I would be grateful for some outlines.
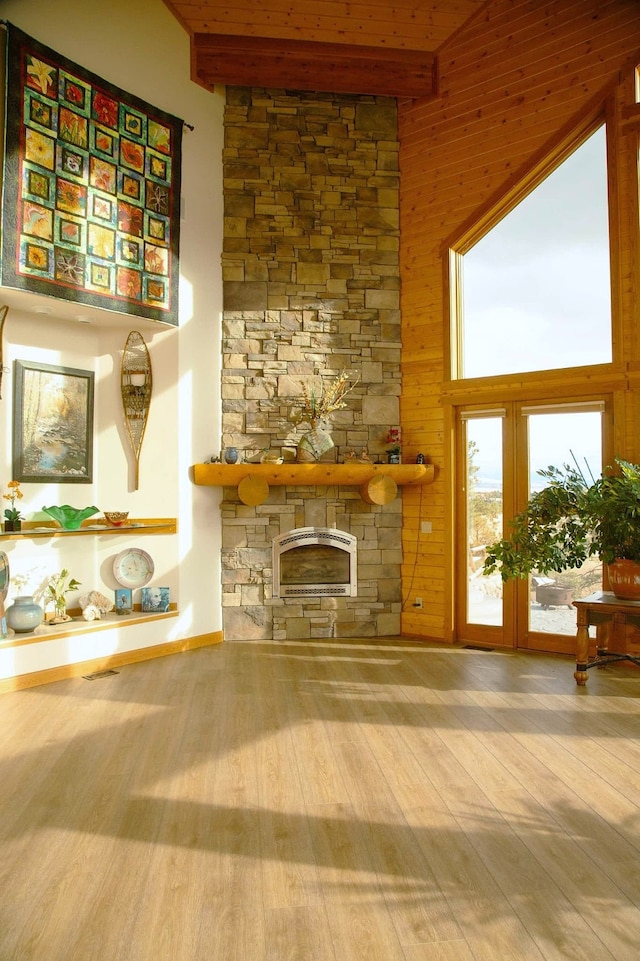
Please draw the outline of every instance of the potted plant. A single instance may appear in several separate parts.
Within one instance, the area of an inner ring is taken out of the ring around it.
[[[388,429],[386,440],[386,443],[392,445],[387,448],[388,460],[389,464],[399,464],[401,461],[401,433],[400,428],[394,427]]]
[[[70,620],[69,616],[66,612],[66,597],[67,593],[77,590],[81,583],[76,579],[71,577],[68,569],[64,568],[58,573],[51,576],[46,591],[48,598],[54,602],[54,616],[49,623],[59,623]]]
[[[547,486],[532,495],[526,508],[513,518],[509,535],[488,548],[483,570],[486,575],[499,571],[503,581],[536,573],[542,575],[580,567],[589,556],[596,556],[606,565],[611,589],[618,597],[640,599],[640,466],[616,458],[615,464],[604,469],[600,477],[587,479],[579,468],[566,465],[561,468],[552,466],[537,473],[548,480]]]
[[[23,498],[23,494],[20,489],[20,481],[11,480],[7,485],[7,493],[2,495],[4,499],[9,501],[12,507],[5,509],[4,514],[5,519],[4,528],[5,532],[16,531],[20,531],[21,527],[22,515],[18,508],[16,508],[15,503]]]

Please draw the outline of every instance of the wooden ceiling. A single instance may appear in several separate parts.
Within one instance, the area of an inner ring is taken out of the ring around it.
[[[437,93],[437,53],[440,47],[486,4],[487,0],[258,0],[163,0],[191,37],[191,72],[193,80],[208,89],[227,84],[392,96],[402,98],[425,98]]]

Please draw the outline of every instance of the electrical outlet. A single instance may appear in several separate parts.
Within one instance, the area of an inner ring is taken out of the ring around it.
[[[422,597],[416,597],[413,604],[414,608],[418,609],[422,609],[423,605],[423,601]]]
[[[427,534],[432,533],[432,521],[421,521],[421,532]]]

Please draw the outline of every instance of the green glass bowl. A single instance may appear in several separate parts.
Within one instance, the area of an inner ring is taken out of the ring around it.
[[[99,508],[92,506],[81,509],[75,508],[68,505],[43,507],[42,511],[50,516],[59,523],[64,530],[78,530],[85,519],[98,512]]]

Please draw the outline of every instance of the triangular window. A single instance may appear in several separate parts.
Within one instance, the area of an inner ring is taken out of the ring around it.
[[[460,258],[459,320],[453,377],[468,378],[600,364],[612,361],[611,306],[606,149],[606,129],[603,125],[577,148],[496,225]]]

